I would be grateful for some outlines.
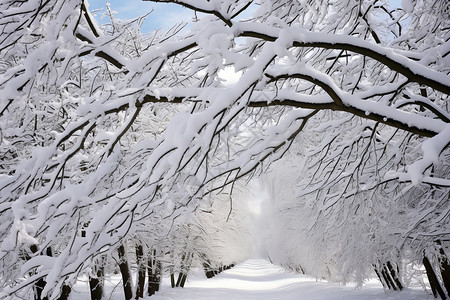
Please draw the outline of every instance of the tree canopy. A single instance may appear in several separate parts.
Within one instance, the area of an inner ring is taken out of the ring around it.
[[[366,232],[375,234],[371,245],[381,248],[378,261],[365,261],[367,267],[392,261],[393,252],[385,249],[400,249],[407,244],[417,250],[418,257],[432,248],[437,262],[449,248],[449,165],[450,23],[448,1],[405,1],[404,8],[391,8],[388,1],[277,0],[273,1],[227,0],[152,0],[163,3],[174,3],[195,11],[197,18],[190,24],[175,24],[168,32],[139,33],[140,20],[112,20],[110,24],[98,26],[86,0],[6,1],[0,3],[0,281],[3,298],[26,292],[39,280],[45,278],[44,294],[57,298],[63,286],[72,284],[103,256],[110,256],[125,242],[145,232],[148,245],[162,245],[167,233],[173,234],[174,242],[160,247],[163,252],[182,240],[204,235],[204,231],[188,227],[212,221],[198,221],[196,214],[210,211],[216,198],[223,194],[232,199],[238,180],[260,175],[270,169],[271,164],[287,155],[306,166],[304,173],[294,172],[296,190],[281,206],[293,213],[310,214],[303,224],[324,232],[333,228],[346,228],[350,241],[352,225],[377,222],[393,226],[368,228]],[[233,70],[238,80],[228,85],[222,75],[223,70]],[[388,236],[413,243],[396,244]],[[344,249],[341,255],[351,255],[350,249]],[[48,248],[54,249],[51,257],[45,253]]]

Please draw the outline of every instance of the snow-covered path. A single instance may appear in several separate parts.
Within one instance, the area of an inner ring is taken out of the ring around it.
[[[408,290],[400,293],[396,292],[385,292],[377,282],[370,283],[360,290],[355,290],[354,286],[342,286],[330,283],[317,281],[311,278],[289,272],[264,260],[253,259],[238,265],[233,268],[222,273],[211,279],[190,277],[184,289],[178,288],[174,289],[164,286],[160,292],[148,299],[157,300],[250,300],[254,299],[273,300],[288,300],[292,299],[299,300],[363,300],[377,300],[386,299],[404,300],[433,299],[420,290]]]

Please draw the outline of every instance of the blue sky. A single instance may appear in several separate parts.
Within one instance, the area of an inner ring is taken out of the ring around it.
[[[141,28],[142,32],[147,33],[155,30],[161,28],[166,30],[170,28],[175,24],[184,21],[191,21],[195,14],[190,10],[174,4],[160,3],[155,3],[150,1],[134,0],[108,0],[110,6],[113,11],[117,12],[116,17],[123,19],[131,19],[145,14],[149,12],[153,9],[153,12],[149,15]],[[88,0],[90,10],[103,9],[99,12],[95,12],[94,14],[99,23],[105,23],[109,22],[107,18],[101,18],[101,12],[106,12],[106,0]],[[401,0],[390,0],[392,7],[401,7]]]
[[[122,19],[131,19],[145,14],[153,10],[153,12],[149,15],[141,28],[142,32],[150,32],[157,29],[162,28],[168,29],[173,26],[173,25],[182,21],[190,21],[194,16],[193,12],[178,5],[161,3],[156,3],[148,1],[136,0],[108,0],[112,11],[117,12],[116,17]],[[99,23],[105,23],[109,22],[107,17],[101,18],[102,12],[106,12],[106,0],[88,0],[90,10],[103,9],[100,11],[94,12],[95,17]]]

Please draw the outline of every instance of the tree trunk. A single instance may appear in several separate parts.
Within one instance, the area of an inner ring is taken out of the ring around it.
[[[132,282],[131,273],[129,267],[128,261],[125,254],[125,249],[123,245],[122,245],[118,247],[119,261],[119,267],[122,277],[124,294],[125,296],[125,300],[131,300],[133,296],[132,289]]]
[[[448,297],[450,298],[450,267],[449,260],[447,259],[440,261],[441,276],[442,276],[444,286],[447,292]]]
[[[33,288],[34,292],[34,300],[45,300],[48,298],[46,297],[42,298],[42,290],[45,288],[46,282],[44,279],[45,278],[41,278],[34,284]],[[36,245],[31,245],[30,248],[31,252],[34,253],[38,252],[38,246]],[[27,255],[26,254],[26,259],[28,260],[31,258]]]
[[[91,300],[101,300],[103,296],[104,278],[103,261],[101,261],[97,267],[97,276],[96,278],[89,276],[89,285]],[[81,236],[85,238],[86,234],[85,230],[81,230]]]
[[[178,276],[177,283],[176,282],[176,287],[181,287],[183,288],[185,284],[187,278],[187,274],[186,274],[182,272],[180,272]]]
[[[214,273],[212,269],[211,270],[211,266],[209,260],[207,260],[207,261],[203,263],[203,267],[205,272],[205,274],[207,278],[211,278],[214,277]]]
[[[186,256],[185,253],[182,257],[182,265],[186,271],[187,272],[182,271],[180,271],[176,285],[176,287],[183,287],[187,277],[187,273],[189,270],[190,258],[191,254],[187,254]]]
[[[211,278],[214,277],[214,272],[210,269],[206,267],[203,269],[205,270],[205,274],[207,278]]]
[[[48,300],[48,297],[42,297],[42,292],[46,285],[46,282],[44,278],[40,278],[34,285],[33,290],[34,288],[34,300]],[[64,284],[61,289],[60,296],[56,299],[59,300],[67,300],[69,296],[71,291],[71,287],[65,284]],[[53,255],[51,247],[48,247],[45,252],[47,256],[52,257]],[[32,245],[31,244],[30,249],[33,253],[35,253],[39,250],[38,249],[37,245]]]
[[[442,280],[444,284],[444,286],[447,291],[447,295],[450,299],[450,265],[448,259],[446,259],[441,261],[441,272]]]
[[[423,264],[426,270],[427,275],[434,297],[437,298],[438,293],[441,298],[442,299],[446,299],[446,296],[441,286],[432,266],[428,258],[424,255],[423,260]]]
[[[173,272],[172,271],[170,275],[171,283],[171,287],[174,288],[175,286],[175,276]]]
[[[103,285],[101,280],[101,276],[103,276],[103,274],[98,274],[102,271],[98,271],[97,273],[98,277],[97,278],[89,277],[89,284],[90,290],[91,300],[101,300],[103,296]]]
[[[159,289],[161,278],[161,262],[156,259],[156,250],[153,250],[153,254],[149,257],[148,262],[148,296],[150,296],[156,293]],[[172,278],[173,273],[172,275],[171,273],[171,281],[174,281],[174,278]]]
[[[178,274],[178,278],[175,286],[178,287],[180,286],[182,279],[182,278],[184,274],[181,272]]]
[[[400,291],[401,289],[402,291],[403,287],[400,281],[398,275],[399,271],[398,267],[397,269],[394,269],[390,261],[389,260],[386,264],[387,267],[394,282]]]
[[[182,279],[181,277],[180,287],[184,288],[185,283],[187,278],[187,274],[185,274],[183,273]]]
[[[101,300],[103,296],[104,292],[104,266],[105,262],[104,261],[105,257],[102,257],[97,263],[96,267],[95,265],[96,271],[96,277],[93,277],[89,276],[89,284],[90,290],[91,300]]]
[[[395,291],[404,289],[403,288],[403,286],[400,280],[398,275],[399,273],[399,269],[394,267],[390,261],[388,261],[384,264],[383,264],[373,265],[375,272],[378,277],[384,288],[391,289]],[[381,269],[377,266],[381,265]]]
[[[63,285],[62,288],[60,298],[59,296],[58,300],[68,300],[71,290],[71,287],[67,285]]]
[[[441,256],[440,263],[441,276],[442,276],[444,286],[447,292],[448,297],[450,297],[450,263],[448,258],[443,248],[440,240],[436,241],[436,242],[439,246],[439,251]]]
[[[137,245],[136,248],[136,256],[138,268],[138,274],[136,291],[136,295],[135,299],[143,298],[144,296],[144,290],[145,282],[146,270],[144,258],[143,247],[142,245]],[[149,281],[149,285],[150,287],[150,283]]]
[[[42,278],[35,283],[33,288],[34,290],[34,300],[47,300],[48,298],[46,297],[42,298],[42,291],[45,287],[46,283],[46,281]]]
[[[384,288],[390,289],[389,288],[389,286],[387,285],[380,272],[375,264],[373,264],[373,267],[376,274],[383,287]]]
[[[392,280],[392,279],[389,274],[385,265],[383,265],[381,272],[382,276],[384,279],[389,290],[390,289],[397,290],[395,286],[395,284]]]

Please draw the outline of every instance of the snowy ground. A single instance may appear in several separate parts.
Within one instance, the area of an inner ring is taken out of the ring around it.
[[[158,300],[252,300],[258,299],[265,300],[343,300],[412,300],[435,299],[431,296],[420,289],[409,289],[403,292],[385,292],[377,281],[367,283],[361,290],[356,290],[354,286],[343,286],[331,283],[318,281],[309,277],[289,272],[264,260],[253,259],[238,265],[233,268],[222,273],[211,279],[207,279],[201,274],[191,276],[186,284],[185,288],[170,288],[167,279],[163,285],[161,291],[147,299]],[[118,300],[123,298],[120,282],[112,280],[107,285],[107,291],[106,299]],[[89,299],[87,288],[83,288],[83,283],[76,287],[77,292],[71,294],[71,299]]]

